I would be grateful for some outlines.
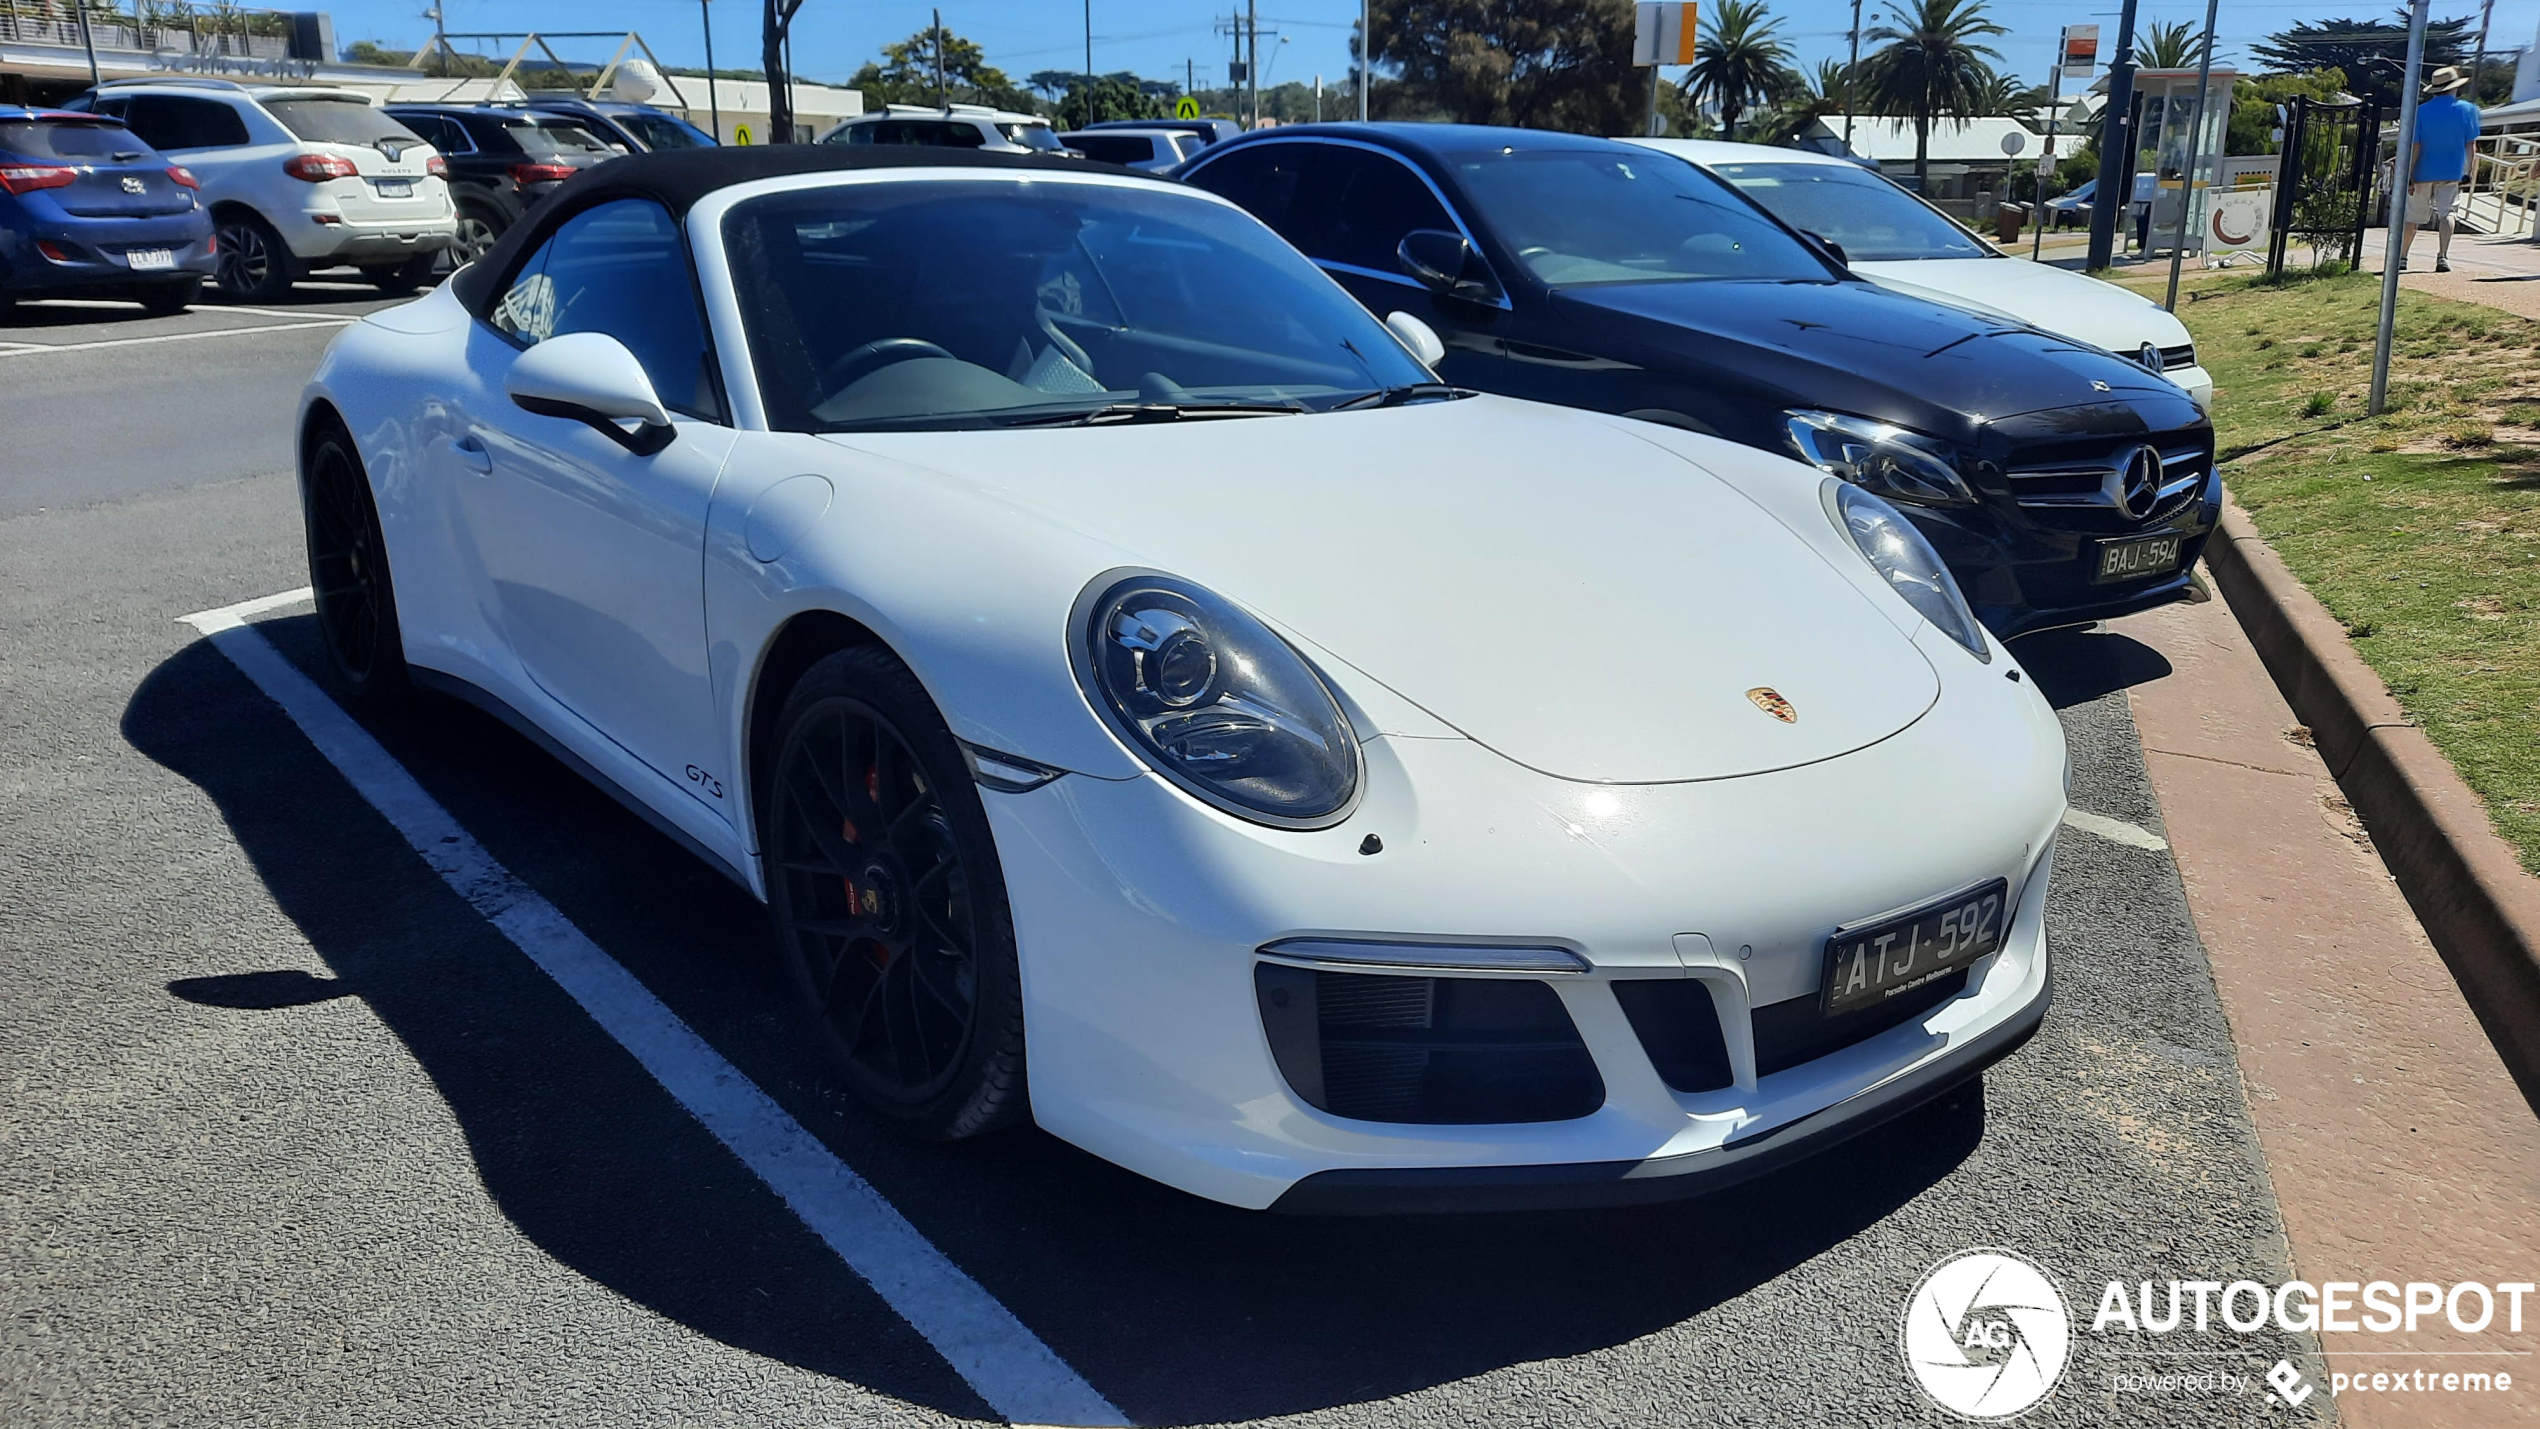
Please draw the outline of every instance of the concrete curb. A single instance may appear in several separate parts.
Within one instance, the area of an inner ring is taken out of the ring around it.
[[[2483,804],[2423,732],[2408,720],[2381,680],[2355,651],[2342,626],[2293,575],[2234,502],[2204,556],[2217,586],[2294,712],[2310,729],[2320,754],[2528,1101],[2540,1110],[2540,882],[2522,869],[2515,850],[2495,833]]]

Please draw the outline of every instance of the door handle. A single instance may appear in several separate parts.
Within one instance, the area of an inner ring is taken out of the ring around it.
[[[490,474],[492,463],[491,453],[472,431],[456,439],[452,445],[452,450],[462,463],[470,469],[481,474]]]

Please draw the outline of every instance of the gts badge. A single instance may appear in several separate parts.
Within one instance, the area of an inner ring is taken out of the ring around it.
[[[688,781],[702,792],[717,800],[724,799],[724,788],[719,780],[694,764],[690,764],[685,767],[685,775]]]

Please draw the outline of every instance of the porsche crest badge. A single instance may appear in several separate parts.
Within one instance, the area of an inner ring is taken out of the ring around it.
[[[1787,700],[1771,687],[1757,687],[1746,691],[1747,698],[1765,713],[1784,723],[1795,723],[1797,719],[1796,708]]]

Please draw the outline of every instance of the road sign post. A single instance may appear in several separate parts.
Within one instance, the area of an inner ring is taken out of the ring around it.
[[[1686,65],[1694,63],[1697,39],[1698,4],[1691,0],[1643,0],[1635,6],[1634,66],[1650,68],[1650,80],[1646,132],[1653,137],[1660,133],[1658,97],[1662,65]]]

